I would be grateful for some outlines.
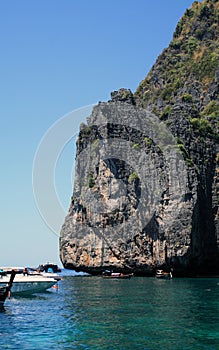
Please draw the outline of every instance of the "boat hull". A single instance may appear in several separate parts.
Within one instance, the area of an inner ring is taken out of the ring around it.
[[[130,276],[102,276],[103,278],[110,279],[129,279],[132,277]]]
[[[7,299],[7,295],[6,292],[7,294],[6,287],[0,287],[0,305],[3,305],[5,301],[6,297]]]
[[[43,292],[55,285],[57,282],[57,280],[40,276],[27,276],[17,275],[13,283],[11,290],[12,295],[16,296],[17,295],[26,295]],[[9,279],[8,276],[5,276],[0,279],[0,287],[1,287],[5,286],[8,282]]]
[[[103,278],[114,279],[129,279],[134,275],[132,274],[128,274],[116,273],[113,273],[109,274],[103,274],[102,276]]]
[[[165,272],[162,270],[158,270],[156,273],[156,278],[161,279],[168,279],[166,280],[172,279],[172,273],[170,272]]]

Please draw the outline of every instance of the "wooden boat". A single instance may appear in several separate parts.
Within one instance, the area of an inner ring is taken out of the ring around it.
[[[135,274],[131,273],[133,274],[125,274],[117,272],[104,271],[102,275],[103,278],[119,279],[129,279]]]
[[[16,272],[13,270],[11,273],[10,279],[8,283],[4,286],[0,287],[0,305],[3,305],[6,299],[9,295],[10,291],[12,287],[14,278],[15,278]]]
[[[172,273],[170,272],[166,272],[162,270],[157,270],[156,273],[155,277],[161,279],[172,279]]]

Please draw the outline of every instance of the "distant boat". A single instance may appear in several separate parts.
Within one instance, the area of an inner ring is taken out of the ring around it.
[[[18,295],[22,296],[23,295],[30,295],[36,293],[43,292],[57,284],[57,279],[53,277],[46,277],[39,273],[30,273],[30,274],[26,271],[22,272],[18,270],[13,281],[13,284],[11,288],[11,292],[14,296]],[[2,288],[6,288],[6,287],[9,283],[10,278],[8,272],[6,275],[2,275],[0,278],[0,289]]]
[[[9,297],[10,291],[12,287],[14,278],[15,278],[16,272],[13,270],[11,273],[11,275],[9,281],[5,286],[1,286],[0,289],[0,305],[3,305],[7,297]]]
[[[26,268],[26,270],[28,274],[28,276],[40,276],[38,275],[49,278],[53,278],[57,281],[61,280],[62,278],[57,272],[53,272],[54,270],[50,268],[46,269],[41,269],[41,270],[38,268]],[[60,271],[62,270],[58,269],[54,271]]]
[[[102,277],[104,278],[119,279],[129,279],[134,275],[133,273],[129,274],[125,274],[117,272],[112,272],[107,270],[103,272]]]
[[[170,272],[166,272],[162,270],[157,270],[156,273],[155,277],[161,279],[172,279],[172,273]]]
[[[61,268],[58,268],[60,267],[56,264],[51,263],[47,263],[43,265],[39,265],[37,269],[38,270],[41,272],[46,272],[46,273],[48,272],[53,273],[57,273],[61,272]]]

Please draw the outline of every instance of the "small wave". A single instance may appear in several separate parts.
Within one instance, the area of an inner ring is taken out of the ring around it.
[[[83,272],[76,272],[75,270],[63,269],[62,268],[60,275],[63,276],[87,276],[90,274]]]

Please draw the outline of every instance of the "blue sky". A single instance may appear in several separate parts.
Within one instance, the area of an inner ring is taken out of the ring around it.
[[[72,0],[0,0],[0,41],[1,53],[0,76],[0,100],[1,136],[0,140],[1,164],[0,189],[1,193],[0,210],[1,253],[0,266],[10,265],[33,266],[49,261],[60,264],[58,241],[59,231],[55,234],[46,224],[41,217],[34,199],[32,184],[32,174],[33,160],[41,140],[49,128],[63,116],[81,107],[109,99],[111,91],[124,87],[135,91],[140,82],[147,74],[158,56],[170,42],[177,23],[180,18],[193,1],[189,0],[156,0],[152,1],[146,0]],[[56,182],[58,195],[67,213],[72,191],[71,174],[74,161],[74,140],[65,147],[57,167]]]

